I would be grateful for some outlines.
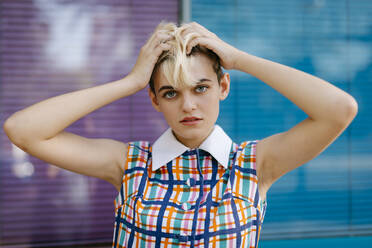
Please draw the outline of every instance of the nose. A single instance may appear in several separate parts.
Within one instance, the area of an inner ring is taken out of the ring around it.
[[[197,104],[196,103],[196,99],[190,94],[185,94],[183,95],[182,110],[185,112],[191,112],[196,109]]]

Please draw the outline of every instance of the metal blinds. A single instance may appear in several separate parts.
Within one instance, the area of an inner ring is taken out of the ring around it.
[[[158,23],[162,20],[177,22],[178,14],[178,2],[171,0],[109,0],[105,1],[35,0],[24,1],[2,0],[0,4],[0,35],[1,124],[11,114],[34,103],[53,96],[117,80],[126,75],[135,63],[139,50]],[[113,186],[98,179],[83,176],[57,168],[26,154],[10,143],[1,127],[0,136],[1,147],[0,164],[0,246],[35,247],[97,243],[110,243],[112,239],[114,220],[114,198],[117,193]],[[153,110],[147,95],[147,91],[143,90],[132,96],[117,101],[81,119],[67,129],[72,132],[88,137],[101,137],[118,139],[125,142],[140,139],[152,141],[166,129],[166,124],[157,112]]]
[[[320,1],[294,0],[282,1],[270,0],[258,1],[248,0],[210,1],[192,1],[192,20],[205,26],[225,41],[249,53],[300,69],[324,79],[354,96],[359,105],[359,112],[353,122],[338,139],[316,158],[278,180],[269,191],[267,197],[268,205],[261,235],[262,239],[276,239],[352,235],[372,235],[372,229],[372,124],[372,79],[371,74],[372,62],[371,45],[372,1],[338,1],[324,0]],[[219,123],[237,141],[260,139],[289,129],[307,117],[305,113],[291,102],[269,86],[254,78],[241,72],[229,71],[231,75],[231,94],[222,105]]]

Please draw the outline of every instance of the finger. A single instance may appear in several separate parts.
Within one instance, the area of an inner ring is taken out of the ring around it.
[[[203,26],[196,22],[191,22],[193,23],[188,24],[185,28],[181,34],[186,35],[188,33],[192,32],[196,32],[204,36],[214,35],[213,34],[212,32],[211,32]]]
[[[213,37],[217,37],[217,35],[209,30],[207,28],[196,22],[192,22],[191,25],[193,30],[197,31],[199,33],[203,36],[207,37],[209,36]]]
[[[190,47],[190,45],[194,39],[195,40],[197,38],[203,37],[198,33],[194,32],[191,32],[189,33],[184,37],[184,41],[187,45],[185,49],[186,49],[186,53],[187,51],[191,51],[191,49],[193,46]]]
[[[151,41],[151,45],[154,49],[155,48],[161,44],[171,40],[175,38],[174,37],[173,35],[165,34],[159,34]]]
[[[158,45],[155,49],[156,53],[155,51],[157,57],[159,57],[163,51],[167,51],[171,49],[171,45],[167,42],[163,43],[162,43]]]
[[[154,44],[152,43],[156,42],[154,43],[159,42],[159,39],[166,39],[170,37],[168,36],[173,36],[173,34],[171,34],[168,32],[164,30],[160,30],[154,33],[153,34],[147,42],[147,44]]]
[[[193,34],[189,36],[191,37],[187,43],[186,52],[186,53],[188,56],[191,52],[192,48],[198,45],[204,45],[202,44],[206,42],[201,38],[205,38],[207,37],[203,37],[199,35],[198,35]]]
[[[194,39],[193,39],[189,44],[187,48],[186,53],[188,56],[191,52],[193,47],[197,46],[197,45],[205,47],[215,52],[216,52],[216,49],[214,45],[213,47],[213,40],[210,39],[206,37],[199,37]]]
[[[172,40],[172,37],[168,38],[166,38],[158,40],[157,43],[156,43],[154,48],[156,48],[161,45],[164,44],[170,44],[168,42]]]
[[[198,32],[198,31],[195,27],[190,24],[187,24],[179,28],[182,30],[180,32],[180,36],[184,39],[186,39],[186,37],[189,33]]]

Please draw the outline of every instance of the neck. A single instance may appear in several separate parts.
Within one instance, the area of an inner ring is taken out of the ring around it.
[[[210,135],[214,128],[214,126],[213,125],[209,131],[206,136],[198,138],[199,139],[192,138],[194,139],[189,139],[181,137],[179,137],[172,131],[173,134],[178,141],[187,147],[191,149],[193,149],[198,148],[209,135]]]

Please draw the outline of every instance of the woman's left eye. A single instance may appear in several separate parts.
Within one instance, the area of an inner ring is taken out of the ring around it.
[[[197,86],[195,89],[195,91],[199,93],[203,93],[203,92],[207,91],[208,87],[209,86]]]

